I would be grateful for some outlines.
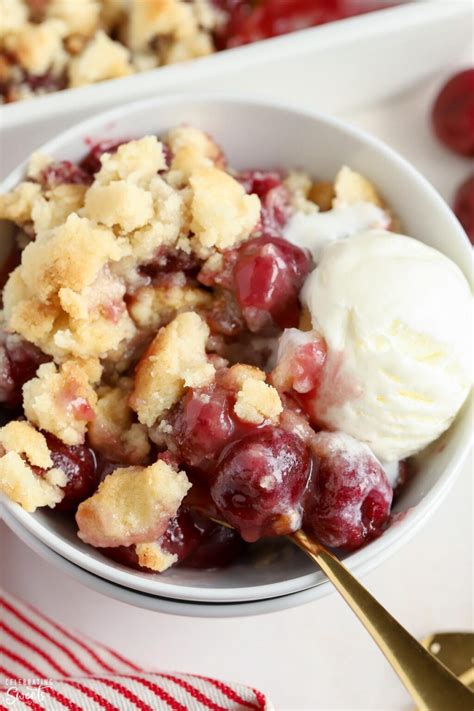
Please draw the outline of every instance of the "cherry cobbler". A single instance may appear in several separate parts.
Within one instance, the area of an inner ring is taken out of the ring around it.
[[[315,263],[311,252],[287,239],[287,227],[296,217],[330,221],[350,213],[374,226],[389,228],[396,223],[373,186],[361,175],[344,166],[332,182],[314,179],[305,173],[231,169],[221,148],[200,129],[181,125],[160,138],[154,136],[95,144],[80,162],[59,161],[38,153],[32,156],[24,182],[0,197],[0,217],[14,224],[15,244],[9,257],[3,292],[3,322],[0,350],[0,392],[4,425],[0,430],[0,490],[30,513],[43,506],[54,508],[54,515],[75,517],[79,539],[130,567],[160,572],[175,564],[210,566],[232,562],[246,544],[265,536],[284,535],[303,526],[327,545],[352,551],[380,534],[389,522],[393,491],[383,467],[366,444],[340,431],[327,431],[313,414],[315,398],[325,387],[323,376],[328,363],[326,341],[312,330],[308,311],[301,306],[300,292]],[[224,528],[212,519],[225,520],[233,528]]]
[[[212,54],[217,51],[297,30],[352,16],[380,8],[380,0],[142,0],[141,0],[0,0],[0,101],[7,103],[64,89],[78,87]]]

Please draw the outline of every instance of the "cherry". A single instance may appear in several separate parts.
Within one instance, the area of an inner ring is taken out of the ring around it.
[[[190,389],[170,418],[175,446],[186,464],[205,470],[210,468],[215,458],[226,444],[234,437],[236,425],[233,415],[233,400],[230,394],[221,388],[212,385],[205,387]]]
[[[93,494],[99,483],[99,475],[95,455],[91,449],[83,445],[73,446],[67,445],[49,433],[43,432],[53,461],[53,466],[61,469],[66,475],[68,481],[64,489],[64,498],[56,505],[55,509],[64,512],[75,511],[79,503]]]
[[[22,405],[22,387],[29,380],[34,377],[39,366],[50,359],[35,346],[15,334],[8,334],[0,331],[0,403],[9,408],[16,408]]]
[[[305,277],[311,268],[310,255],[283,239],[262,237],[245,242],[239,250],[238,258],[233,271],[236,295],[249,329],[254,332],[259,331],[269,323],[273,322],[282,329],[296,326],[299,320],[300,308],[298,296]]]
[[[69,161],[60,161],[47,166],[42,172],[38,181],[49,188],[53,188],[59,185],[66,184],[74,184],[89,185],[92,181],[91,176],[79,167]]]
[[[219,49],[234,47],[263,39],[280,35],[378,9],[381,3],[376,0],[266,0],[258,3],[240,0],[218,0],[216,4],[228,11],[229,15],[228,21],[221,31],[217,33],[216,42]]]
[[[327,354],[327,347],[323,338],[311,336],[311,340],[293,347],[290,340],[293,333],[304,336],[303,332],[290,330],[285,333],[283,340],[288,333],[288,348],[284,350],[275,369],[272,373],[272,381],[277,388],[284,392],[294,391],[298,396],[298,400],[310,399],[314,398],[319,388],[322,379],[324,366]]]
[[[185,567],[204,569],[217,568],[221,568],[231,564],[245,551],[245,544],[239,534],[234,530],[216,524],[203,538],[192,552],[184,560],[182,564]]]
[[[6,284],[11,273],[21,262],[21,252],[16,243],[13,242],[6,256],[2,261],[0,268],[0,291],[1,292]],[[3,295],[0,293],[0,304],[0,306],[3,300]]]
[[[469,157],[474,156],[474,67],[456,74],[442,87],[436,99],[432,109],[432,121],[435,133],[440,141],[447,147],[457,153]]]
[[[474,244],[474,173],[467,178],[467,179],[457,190],[454,198],[453,209],[466,232],[466,233],[472,244]]]
[[[216,470],[216,477],[211,487],[211,497],[227,521],[238,530],[245,541],[253,542],[263,536],[274,535],[284,535],[298,528],[301,520],[301,502],[310,474],[310,452],[299,438],[277,427],[265,427],[232,444],[224,450]]]
[[[341,433],[319,432],[312,440],[311,447],[316,459],[313,479],[305,500],[304,519],[304,528],[317,537],[324,545],[351,550],[357,549],[380,534],[386,526],[389,519],[393,492],[382,467],[368,447],[348,435]]]
[[[282,229],[288,220],[292,211],[289,192],[283,182],[280,174],[276,172],[250,171],[239,173],[237,177],[239,181],[243,186],[247,193],[252,194],[257,194],[261,201],[261,223],[259,228],[264,236],[281,236]]]
[[[124,139],[119,141],[110,140],[106,140],[90,145],[92,146],[89,151],[79,164],[79,168],[92,176],[100,170],[101,166],[100,158],[105,153],[114,153],[122,144],[126,143],[131,139]]]

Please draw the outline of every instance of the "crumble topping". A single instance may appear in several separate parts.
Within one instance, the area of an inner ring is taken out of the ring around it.
[[[41,194],[41,188],[38,184],[31,182],[22,182],[11,191],[0,195],[0,219],[10,220],[19,226],[23,226],[32,220],[32,213],[33,207],[37,199]]]
[[[37,372],[37,377],[27,382],[23,389],[23,403],[25,414],[30,422],[51,433],[67,444],[73,445],[82,444],[85,438],[87,423],[94,420],[97,397],[95,391],[90,384],[86,372],[77,362],[68,361],[58,368],[54,363],[47,363],[40,366]]]
[[[385,205],[373,185],[367,178],[346,166],[342,166],[335,179],[334,185],[335,199],[336,203],[355,204],[361,202],[370,202],[381,208]]]
[[[128,401],[133,385],[133,380],[129,378],[121,378],[115,387],[107,386],[101,386],[98,390],[98,396],[94,420],[88,425],[88,435],[89,441],[94,450],[113,461],[117,459],[131,464],[142,464],[147,458],[150,452],[150,445],[146,429],[144,426],[134,421],[134,413],[128,405]]]
[[[121,44],[111,39],[102,31],[98,31],[85,47],[82,53],[70,60],[68,70],[69,84],[72,88],[129,75],[133,73],[133,69],[130,59],[130,52]]]
[[[78,535],[85,542],[97,547],[108,547],[125,546],[153,541],[163,534],[171,518],[175,515],[182,500],[191,486],[184,472],[176,472],[161,459],[148,467],[133,467],[118,469],[104,479],[95,494],[81,503],[78,508],[76,518],[79,529]]]
[[[137,367],[133,392],[130,398],[130,406],[137,412],[140,423],[150,426],[167,410],[180,399],[186,387],[196,387],[207,384],[212,381],[215,370],[213,365],[208,360],[205,348],[209,333],[208,325],[196,313],[188,312],[180,314],[169,324],[161,329]]]
[[[282,402],[276,389],[265,382],[266,376],[264,372],[257,368],[240,364],[230,368],[229,375],[239,386],[234,407],[235,414],[243,421],[258,425],[268,420],[276,424],[283,409]]]
[[[199,256],[206,257],[214,248],[221,251],[229,248],[248,238],[251,232],[258,222],[260,217],[260,200],[256,194],[248,195],[240,183],[227,173],[222,170],[211,167],[194,170],[190,178],[190,185],[192,189],[191,210],[192,217],[191,224],[191,229],[194,234],[192,241],[194,250]]]
[[[45,14],[47,18],[54,18],[63,21],[67,29],[67,34],[72,35],[76,34],[84,36],[89,36],[94,33],[99,23],[100,13],[101,8],[99,0],[80,0],[80,2],[68,0],[49,0],[45,9]]]
[[[159,284],[140,288],[134,293],[134,298],[129,308],[130,314],[138,327],[155,331],[170,321],[179,313],[186,311],[198,311],[212,304],[212,297],[210,293],[199,287],[187,284],[183,278],[184,283]]]
[[[178,559],[178,555],[169,553],[162,548],[158,542],[154,542],[150,543],[142,543],[135,546],[135,551],[138,558],[138,562],[141,567],[145,567],[158,572],[163,572],[173,565]]]
[[[67,354],[84,358],[102,356],[118,346],[121,340],[133,337],[134,327],[123,302],[126,286],[109,271],[109,263],[119,260],[131,250],[125,241],[117,239],[112,232],[72,213],[63,224],[41,235],[23,250],[21,265],[11,275],[4,290],[4,308],[8,328],[19,333],[47,353],[62,360]]]
[[[0,481],[0,490],[11,499],[19,504],[28,512],[33,512],[39,507],[47,506],[52,508],[63,499],[64,493],[62,489],[67,483],[67,477],[62,470],[54,467],[44,436],[32,427],[29,423],[20,421],[12,421],[0,429]],[[36,473],[32,467],[41,467],[43,473]]]
[[[67,61],[67,55],[63,48],[63,38],[66,33],[66,27],[63,22],[56,20],[47,20],[38,25],[27,23],[5,37],[5,48],[14,55],[19,63],[25,70],[33,75],[42,75],[52,68],[57,72],[62,71]]]

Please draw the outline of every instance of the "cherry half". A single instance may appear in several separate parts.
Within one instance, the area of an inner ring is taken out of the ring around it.
[[[474,68],[470,68],[455,75],[442,87],[434,103],[432,111],[432,121],[435,133],[441,143],[454,152],[469,157],[474,156]]]

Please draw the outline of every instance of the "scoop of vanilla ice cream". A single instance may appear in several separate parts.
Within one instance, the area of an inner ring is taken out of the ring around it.
[[[302,291],[302,301],[310,311],[313,328],[325,339],[328,351],[321,386],[308,406],[315,421],[324,426],[347,433],[368,444],[377,457],[385,461],[399,460],[420,451],[447,429],[467,396],[472,383],[472,296],[468,283],[459,268],[443,254],[412,238],[380,230],[370,230],[329,245],[323,252],[318,267],[308,276]]]

